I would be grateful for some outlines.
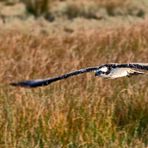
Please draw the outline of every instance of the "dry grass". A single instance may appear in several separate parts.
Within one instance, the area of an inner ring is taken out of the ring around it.
[[[70,19],[76,18],[79,17],[93,19],[107,19],[108,17],[119,16],[128,16],[144,18],[147,13],[147,3],[143,1],[139,2],[137,2],[137,4],[135,0],[127,0],[123,1],[119,0],[109,0],[111,1],[105,0],[95,0],[91,1],[87,0],[83,0],[77,1],[67,0],[67,1],[62,3],[58,2],[56,2],[57,6],[56,4],[56,12],[61,13],[63,14],[61,16],[65,15],[66,16]],[[51,13],[52,11],[52,6],[53,8],[55,3],[51,3]],[[53,15],[57,16],[56,15],[56,14]],[[134,4],[136,3],[136,5]],[[54,11],[52,12],[54,13]]]
[[[64,12],[69,18],[82,17],[95,19],[99,19],[98,18],[97,14],[102,13],[102,8],[103,10],[104,8],[103,12],[104,10],[108,16],[124,15],[128,15],[140,17],[144,17],[147,12],[147,8],[146,4],[147,4],[146,0],[141,0],[140,2],[137,0],[123,0],[125,1],[119,0],[109,0],[111,1],[105,0],[91,0],[93,1],[85,0],[75,0],[77,1],[69,0],[65,0],[61,2],[60,0],[14,0],[4,0],[6,1],[1,0],[7,5],[11,5],[10,6],[19,2],[23,2],[25,5],[28,12],[36,16],[37,17],[43,16],[47,17],[56,16],[53,11],[51,10],[55,8],[58,12],[59,13],[63,13],[64,10]],[[135,5],[136,2],[136,7]],[[64,4],[64,9],[63,7]]]
[[[50,4],[51,1],[49,0],[22,0],[24,4],[25,4],[28,11],[36,16],[46,15],[48,12]]]
[[[117,80],[105,80],[97,78],[90,74],[83,75],[58,82],[48,87],[33,89],[14,88],[6,84],[10,82],[25,79],[37,78],[57,75],[84,67],[97,65],[112,62],[147,62],[148,48],[148,22],[119,28],[114,27],[107,29],[75,32],[70,35],[53,35],[55,36],[42,35],[38,37],[20,33],[15,31],[8,32],[0,35],[0,83],[0,143],[1,147],[28,147],[32,148],[45,147],[136,147],[146,147],[148,140],[148,88],[147,90],[148,82],[147,76],[141,76],[130,78],[125,78]]]

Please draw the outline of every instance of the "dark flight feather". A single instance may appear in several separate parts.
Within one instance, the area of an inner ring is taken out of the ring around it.
[[[124,68],[137,69],[133,71],[135,72],[131,72],[127,75],[121,75],[123,76],[121,77],[126,76],[142,74],[144,73],[137,70],[146,70],[147,72],[148,68],[148,63],[142,64],[144,63],[138,63],[122,64],[115,64],[117,63],[113,64],[113,63],[111,64],[106,64],[99,66],[94,67],[90,67],[74,71],[69,73],[63,74],[63,75],[51,78],[43,79],[34,80],[30,80],[18,82],[11,83],[9,84],[13,86],[30,87],[34,87],[45,86],[50,84],[59,80],[66,79],[70,77],[84,73],[91,72],[95,72],[95,75],[98,76],[98,75],[101,76],[100,71],[101,73],[100,68],[107,67],[108,71],[106,72],[101,72],[103,73],[105,73],[105,77],[107,78],[111,78],[114,77],[114,72],[113,75],[110,75],[111,72],[112,74],[113,68],[115,71],[116,67],[118,71],[118,68]],[[118,77],[117,75],[116,79]]]
[[[72,76],[78,75],[84,73],[91,72],[97,70],[98,70],[99,67],[90,67],[86,68],[78,70],[65,74],[63,74],[63,75],[51,78],[44,79],[32,80],[18,82],[14,83],[10,83],[10,85],[14,86],[29,87],[36,87],[48,85],[56,81],[68,78]]]

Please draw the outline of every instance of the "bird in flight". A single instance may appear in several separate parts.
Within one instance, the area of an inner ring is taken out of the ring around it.
[[[11,83],[9,84],[13,86],[28,87],[36,87],[45,86],[57,81],[64,79],[66,79],[73,76],[81,74],[90,72],[94,72],[95,74],[95,76],[99,76],[100,77],[113,79],[123,77],[143,74],[148,72],[148,63],[139,63],[121,64],[116,64],[112,63],[110,64],[106,64],[94,67],[89,67],[82,69],[74,71],[58,76],[50,78],[43,79],[31,80],[22,81],[18,82]]]

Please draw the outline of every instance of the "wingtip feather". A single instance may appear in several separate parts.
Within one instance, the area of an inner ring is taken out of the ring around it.
[[[14,86],[18,86],[20,84],[16,83],[12,82],[13,83],[9,83],[9,85]]]
[[[28,83],[24,82],[11,82],[13,83],[9,83],[9,85],[17,87],[30,87]]]

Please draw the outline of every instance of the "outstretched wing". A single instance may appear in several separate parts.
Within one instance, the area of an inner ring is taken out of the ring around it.
[[[95,67],[90,67],[78,70],[59,76],[51,78],[43,79],[31,80],[18,82],[14,83],[10,83],[10,85],[14,86],[29,87],[36,87],[48,85],[59,80],[65,79],[70,77],[84,73],[90,72],[94,72],[98,70],[99,70],[99,68],[106,66],[111,68],[112,69],[109,74],[103,77],[110,78],[115,78],[127,76],[142,74],[145,72],[143,71],[148,71],[148,63],[144,64],[138,63],[132,63],[130,64],[107,64]]]
[[[10,85],[14,86],[29,87],[36,87],[48,85],[59,80],[65,79],[70,77],[84,73],[96,71],[96,70],[100,68],[98,67],[90,67],[86,68],[78,70],[65,74],[63,74],[63,75],[51,78],[44,79],[30,80],[18,82],[10,83]]]
[[[108,64],[112,66],[112,68],[129,68],[134,69],[140,71],[140,70],[144,71],[148,71],[148,63],[132,63],[128,64]]]

